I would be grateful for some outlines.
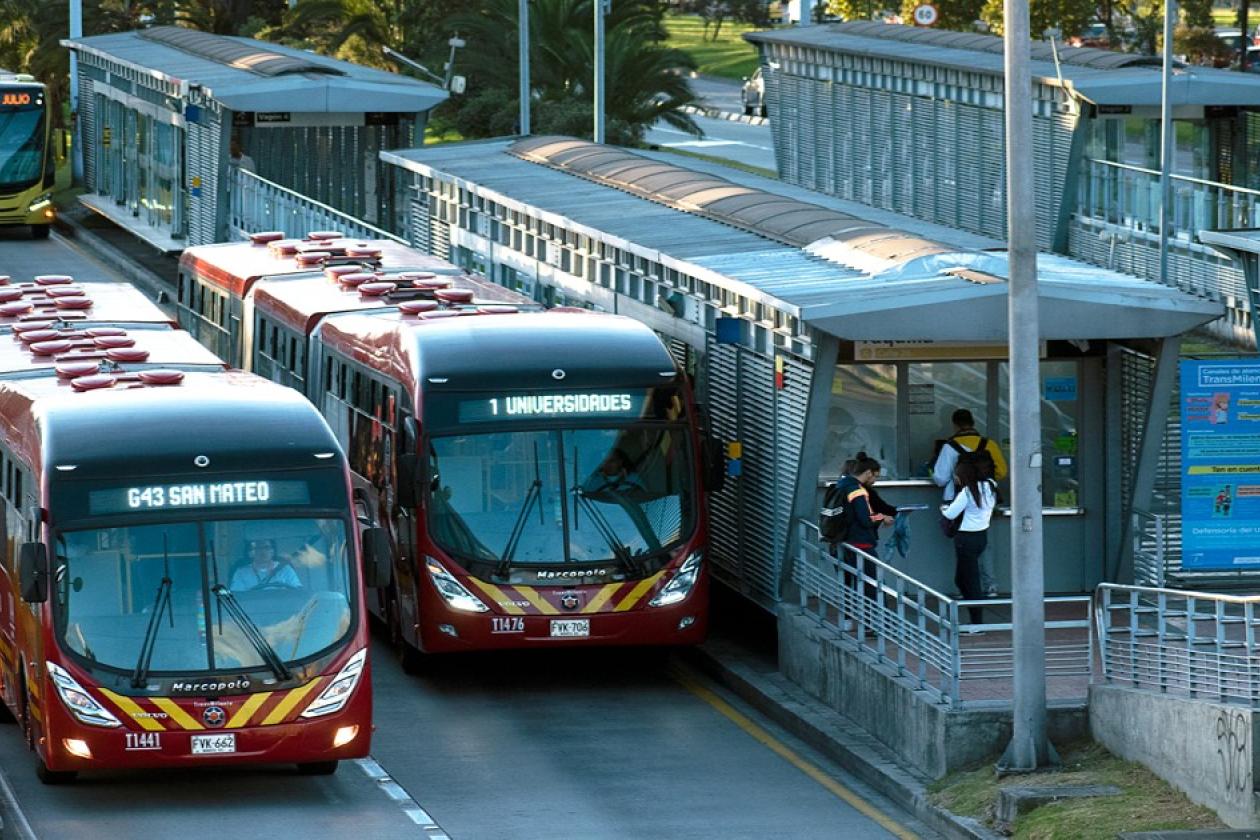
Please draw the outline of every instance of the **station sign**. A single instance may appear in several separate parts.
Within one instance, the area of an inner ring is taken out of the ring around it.
[[[854,362],[920,361],[963,361],[1006,360],[1008,356],[1008,344],[1004,342],[974,342],[970,343],[926,340],[906,341],[854,341]],[[1039,349],[1040,358],[1045,358],[1047,354],[1047,342],[1041,341]]]
[[[1230,570],[1260,568],[1260,361],[1247,359],[1227,360],[1187,360],[1180,363],[1182,567],[1188,570]]]

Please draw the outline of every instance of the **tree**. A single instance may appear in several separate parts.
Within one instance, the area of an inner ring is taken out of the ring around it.
[[[935,4],[938,14],[936,28],[961,31],[975,31],[975,21],[979,20],[986,0],[938,0]],[[901,18],[906,21],[912,20],[914,8],[921,4],[922,0],[901,0]]]
[[[1049,30],[1057,30],[1059,41],[1079,34],[1095,16],[1097,11],[1095,0],[1030,0],[1030,32],[1036,39]],[[988,0],[985,4],[981,17],[995,34],[1003,33],[1003,0]]]
[[[875,0],[828,0],[826,7],[827,14],[841,17],[845,20],[871,20],[883,11],[884,4]]]
[[[685,72],[696,66],[687,54],[664,46],[659,4],[652,0],[618,0],[605,22],[605,36],[607,138],[614,143],[639,143],[648,127],[660,119],[685,131],[700,133],[691,118],[679,109],[696,101]],[[591,116],[593,60],[593,24],[591,0],[532,0],[530,13],[532,113],[533,127],[538,132],[561,126],[588,137],[592,123],[580,115]],[[518,81],[517,0],[474,0],[471,8],[448,19],[446,28],[460,32],[467,42],[462,66],[467,68],[470,98],[452,103],[449,107],[482,109],[495,98],[488,92],[497,90],[499,103],[515,102]],[[471,128],[494,120],[461,121],[460,116],[452,116],[453,123]],[[503,131],[488,131],[465,136],[486,136]]]
[[[1212,31],[1214,27],[1214,21],[1212,15],[1213,0],[1181,0],[1180,5],[1184,22],[1187,28]]]

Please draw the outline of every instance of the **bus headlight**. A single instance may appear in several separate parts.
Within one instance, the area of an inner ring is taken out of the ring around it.
[[[683,601],[692,591],[699,577],[702,567],[703,553],[698,551],[691,554],[683,564],[675,575],[667,584],[648,604],[653,607],[669,606]]]
[[[92,725],[106,727],[117,727],[121,725],[118,719],[89,695],[87,691],[65,670],[52,662],[46,662],[47,671],[62,701],[75,717],[81,722]]]
[[[351,657],[328,686],[320,694],[300,715],[304,718],[311,718],[326,715],[340,710],[345,706],[361,678],[365,666],[367,650],[365,648]]]
[[[465,587],[440,564],[434,558],[426,556],[426,568],[435,588],[449,606],[456,610],[481,613],[489,611],[488,607]]]
[[[30,213],[38,212],[52,207],[52,202],[51,193],[46,193],[33,200],[26,211]]]

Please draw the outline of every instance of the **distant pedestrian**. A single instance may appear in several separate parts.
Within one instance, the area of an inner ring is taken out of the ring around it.
[[[980,434],[976,429],[973,415],[969,410],[961,408],[954,411],[952,416],[953,434],[943,442],[934,463],[932,475],[934,482],[943,489],[943,499],[947,504],[955,498],[954,471],[961,455],[968,452],[980,452],[982,471],[981,477],[1001,481],[1007,476],[1007,465],[1000,448],[995,441]],[[990,559],[986,556],[981,560],[980,569],[982,588],[988,597],[997,597],[997,586]]]
[[[232,139],[230,143],[230,165],[251,173],[256,173],[256,164],[252,157],[244,153],[243,149],[238,139]]]
[[[987,534],[997,497],[996,483],[990,478],[983,477],[974,457],[959,459],[954,472],[956,494],[943,513],[948,520],[961,516],[962,520],[954,539],[956,563],[955,583],[965,600],[980,600],[985,597],[980,578],[979,560],[987,545]],[[969,606],[970,624],[980,624],[983,619],[982,607]]]
[[[871,504],[871,493],[868,488],[878,477],[881,471],[880,463],[864,452],[859,452],[842,478],[836,488],[849,518],[846,544],[876,558],[878,554],[878,529],[885,519],[885,515],[875,511]],[[878,570],[874,562],[865,558],[859,564],[856,552],[845,548],[845,561],[855,568],[860,568],[867,578],[874,579]],[[855,590],[859,589],[857,575],[846,571],[844,576],[847,587]],[[867,583],[864,588],[866,597],[873,600],[877,597],[873,584]]]

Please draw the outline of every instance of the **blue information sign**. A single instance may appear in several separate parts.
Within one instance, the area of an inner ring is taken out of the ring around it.
[[[1209,570],[1260,567],[1260,361],[1246,360],[1220,361],[1181,361],[1180,393],[1182,482],[1181,501],[1182,523],[1182,566],[1187,569]]]

